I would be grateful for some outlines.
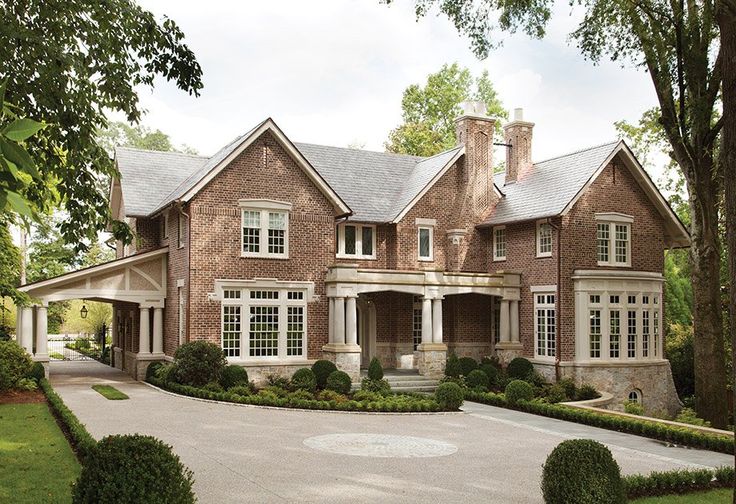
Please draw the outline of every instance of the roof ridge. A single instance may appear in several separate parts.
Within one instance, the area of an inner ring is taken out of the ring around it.
[[[176,151],[164,151],[149,149],[144,149],[135,147],[120,145],[119,146],[115,146],[115,150],[121,149],[138,151],[139,152],[144,152],[158,154],[163,154],[170,155],[170,154],[183,156],[194,157],[205,159],[208,159],[212,156],[206,156],[198,154],[193,154]]]
[[[465,145],[458,145],[454,147],[443,151],[428,157],[420,157],[422,162],[442,155],[462,148]]]
[[[308,142],[294,142],[294,144],[299,145],[305,145],[319,147],[324,147],[334,149],[346,150],[350,151],[365,152],[398,157],[411,158],[428,159],[419,156],[382,151],[348,147],[344,147],[328,145],[312,143]]]
[[[535,165],[566,157],[584,152],[606,146],[611,145],[618,144],[622,139],[616,139],[618,140],[606,142],[574,151],[559,155],[553,157],[538,161],[533,162],[533,165]]]

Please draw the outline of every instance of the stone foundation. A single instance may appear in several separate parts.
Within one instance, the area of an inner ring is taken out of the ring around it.
[[[315,360],[305,360],[296,362],[265,364],[254,364],[234,362],[229,362],[229,364],[238,365],[242,365],[247,371],[249,381],[253,382],[259,387],[267,385],[269,376],[278,376],[289,379],[299,369],[306,367],[311,367]]]
[[[146,372],[149,365],[154,362],[161,362],[165,361],[165,355],[150,354],[142,355],[136,353],[125,351],[125,359],[124,368],[117,368],[121,369],[137,381],[145,381]],[[116,368],[118,362],[117,355],[116,353]],[[122,349],[120,355],[122,362]]]
[[[496,354],[500,362],[504,367],[507,366],[510,361],[517,357],[522,356],[523,346],[521,343],[500,342],[495,345],[496,350]]]
[[[491,343],[457,342],[459,343],[447,343],[448,351],[455,354],[458,358],[465,357],[470,357],[479,362],[485,357],[489,357],[493,355],[493,348]]]
[[[447,357],[447,346],[441,343],[419,344],[417,354],[417,367],[421,375],[431,378],[440,378],[444,376]]]
[[[114,347],[112,353],[113,365],[116,369],[123,370],[123,349],[119,347]]]
[[[360,382],[361,348],[357,345],[342,345],[328,344],[323,347],[323,358],[334,362],[338,369],[347,373],[353,382]]]
[[[416,359],[412,344],[380,342],[376,344],[376,348],[375,357],[378,358],[382,366],[386,369],[412,369],[416,368]]]

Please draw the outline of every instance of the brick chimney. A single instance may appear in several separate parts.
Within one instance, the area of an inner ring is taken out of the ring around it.
[[[465,163],[464,176],[465,180],[470,186],[476,211],[482,211],[490,204],[493,192],[493,139],[495,119],[486,115],[486,107],[483,102],[475,101],[466,101],[461,104],[463,111],[462,115],[455,119],[456,127],[456,139],[458,145],[465,144]]]
[[[506,148],[506,161],[505,184],[510,184],[516,182],[532,165],[532,135],[534,123],[523,121],[523,108],[514,108],[513,120],[509,123],[503,126],[504,132],[504,143],[512,145]]]

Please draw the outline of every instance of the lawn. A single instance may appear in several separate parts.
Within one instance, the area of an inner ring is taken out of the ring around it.
[[[0,424],[2,428],[0,439],[0,502],[29,503],[49,502],[58,503],[71,501],[70,484],[75,481],[80,471],[80,466],[66,439],[45,403],[32,403],[28,404],[0,404]]]
[[[109,400],[122,400],[129,399],[129,396],[110,385],[93,385],[92,388],[99,393]]]
[[[631,501],[632,504],[728,504],[732,503],[732,489],[719,489],[705,492],[699,492],[690,494],[655,497],[650,497],[642,498]]]

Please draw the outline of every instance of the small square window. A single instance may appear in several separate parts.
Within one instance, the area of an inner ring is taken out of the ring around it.
[[[609,303],[612,304],[619,304],[620,302],[620,296],[618,295],[610,295],[609,298]]]
[[[600,295],[590,295],[590,296],[589,300],[590,304],[600,304],[601,300],[601,299]]]
[[[642,295],[642,304],[647,305],[649,304],[649,296],[647,295]]]
[[[637,296],[635,295],[629,295],[628,298],[628,304],[636,304],[637,302]]]

